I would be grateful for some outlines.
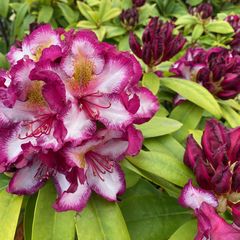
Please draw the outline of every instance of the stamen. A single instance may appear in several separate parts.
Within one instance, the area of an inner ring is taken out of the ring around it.
[[[91,151],[92,152],[88,152],[86,157],[87,161],[88,164],[90,165],[94,176],[98,176],[103,182],[104,180],[104,179],[102,175],[106,173],[107,172],[112,173],[115,162],[109,159],[108,157],[104,156],[101,155],[95,152]]]
[[[19,135],[18,138],[22,140],[25,139],[32,137],[38,138],[39,137],[45,134],[45,135],[49,135],[51,131],[53,122],[55,117],[54,115],[45,114],[41,115],[35,120],[31,121],[24,121],[22,125],[22,126],[27,128],[28,129],[24,137]]]

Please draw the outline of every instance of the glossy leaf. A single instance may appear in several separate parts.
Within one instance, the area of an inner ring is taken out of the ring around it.
[[[154,116],[150,121],[145,123],[141,125],[136,125],[136,127],[142,131],[144,137],[146,138],[160,136],[168,134],[176,131],[181,128],[182,124],[179,122],[175,120],[169,118]]]
[[[214,21],[209,23],[205,26],[207,31],[215,33],[226,34],[233,33],[234,31],[230,24],[226,21],[222,21],[218,20],[220,21]]]
[[[165,135],[167,136],[163,136],[154,138],[149,138],[144,140],[144,146],[148,148],[151,151],[156,151],[156,152],[164,150],[166,151],[180,161],[184,160],[183,159],[183,155],[185,150],[183,146],[173,137],[170,135]]]
[[[0,16],[5,17],[7,16],[9,7],[9,0],[3,0],[1,1],[0,2]]]
[[[52,205],[55,201],[56,195],[55,189],[52,183],[49,182],[39,191],[36,203],[33,222],[32,233],[32,240],[61,240],[63,239],[74,240],[75,238],[74,218],[75,212],[71,211],[59,213],[55,211],[52,207]]]
[[[149,173],[154,174],[170,182],[179,186],[184,186],[188,180],[189,178],[193,178],[193,175],[191,171],[181,162],[175,158],[170,154],[166,154],[166,152],[156,152],[152,151],[148,152],[144,151],[141,151],[139,155],[135,157],[129,157],[127,158],[132,164],[138,168],[143,170]]]
[[[170,115],[170,117],[182,123],[183,125],[178,131],[173,134],[176,139],[180,142],[186,141],[185,140],[186,138],[190,129],[195,129],[199,123],[201,119],[203,111],[203,109],[194,104],[190,102],[187,101],[183,103],[174,108]]]
[[[66,4],[62,3],[58,3],[58,7],[59,7],[64,17],[67,21],[69,24],[74,23],[76,19],[75,18],[75,14],[73,10]]]
[[[43,5],[40,10],[38,16],[38,23],[43,23],[41,22],[48,23],[52,17],[53,12],[53,8],[51,6]]]
[[[86,208],[80,213],[78,215],[76,219],[76,227],[78,239],[91,240],[95,239],[102,240],[110,239],[119,240],[130,240],[129,234],[123,217],[120,209],[117,203],[109,202],[102,198],[93,194]]]
[[[142,180],[137,183],[133,188],[128,189],[126,193],[123,196],[120,206],[127,224],[132,240],[165,240],[169,238],[175,230],[192,217],[188,210],[181,207],[178,203],[176,199],[169,197],[166,193],[159,190],[155,188],[149,183]]]
[[[174,78],[161,78],[161,79],[160,83],[165,86],[176,92],[185,98],[192,102],[201,107],[212,114],[217,118],[221,118],[222,114],[220,107],[217,101],[216,100],[209,91],[200,85],[194,82],[182,79]]]
[[[110,20],[120,15],[121,11],[121,9],[117,8],[112,8],[112,9],[105,13],[101,20],[101,22],[105,22]]]
[[[240,114],[230,107],[225,105],[222,105],[222,108],[223,116],[227,121],[229,123],[230,127],[234,128],[240,126]]]
[[[190,220],[182,225],[169,239],[170,240],[190,240],[194,239],[194,238],[197,233],[197,221],[195,220]]]
[[[0,191],[6,189],[8,185],[10,178],[3,174],[0,174]]]
[[[23,197],[7,193],[5,190],[1,190],[3,191],[0,191],[0,239],[3,240],[13,240],[17,226],[19,216],[22,203]]]
[[[160,86],[160,80],[158,76],[156,74],[152,73],[146,73],[143,75],[142,84],[142,85],[150,90],[155,94],[157,94],[158,91]]]

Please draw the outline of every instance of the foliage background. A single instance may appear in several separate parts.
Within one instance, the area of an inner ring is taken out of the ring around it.
[[[158,97],[161,104],[161,108],[155,117],[149,122],[140,127],[145,137],[143,150],[137,157],[124,160],[122,164],[126,175],[127,185],[127,192],[120,198],[118,203],[110,203],[94,195],[85,210],[80,213],[73,212],[57,213],[52,209],[51,204],[57,196],[53,187],[49,182],[37,195],[21,197],[8,194],[5,190],[9,180],[8,176],[0,174],[0,239],[7,240],[14,239],[16,229],[18,238],[23,227],[25,240],[72,240],[76,239],[93,240],[125,240],[129,239],[138,240],[184,240],[193,239],[196,232],[196,222],[191,211],[184,209],[178,205],[177,199],[181,189],[189,178],[195,178],[182,161],[186,136],[191,132],[199,142],[201,137],[205,121],[210,117],[215,117],[222,120],[227,126],[235,127],[240,125],[240,108],[239,99],[224,101],[215,99],[206,89],[192,82],[169,78],[169,68],[174,61],[184,54],[186,48],[197,44],[204,47],[215,46],[230,47],[227,45],[233,34],[233,30],[223,19],[230,13],[240,13],[240,7],[236,1],[230,1],[214,0],[210,1],[214,7],[215,18],[210,26],[188,14],[188,6],[194,6],[202,2],[201,0],[161,0],[153,1],[149,0],[143,7],[139,8],[139,20],[134,32],[140,39],[144,28],[150,17],[158,16],[165,21],[171,19],[175,21],[176,31],[182,31],[188,41],[185,47],[180,54],[170,61],[162,64],[156,69],[164,72],[164,77],[160,79],[152,73],[145,73],[142,80],[142,84],[150,88]],[[11,45],[29,33],[29,24],[34,23],[50,23],[53,27],[74,28],[85,28],[92,29],[97,35],[99,39],[117,45],[120,50],[129,50],[128,38],[129,32],[120,21],[119,16],[122,10],[132,8],[132,2],[128,0],[89,0],[85,1],[63,0],[26,0],[18,1],[0,0],[0,66],[8,69],[8,63],[5,56]],[[184,104],[174,107],[171,102],[176,92],[188,99]],[[142,62],[142,66],[145,71],[146,67]]]

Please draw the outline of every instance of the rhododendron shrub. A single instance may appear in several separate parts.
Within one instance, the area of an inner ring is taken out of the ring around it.
[[[121,0],[45,1],[8,0],[0,2],[0,216],[0,240],[24,239],[29,240],[172,240],[240,240],[240,44],[240,10],[236,0],[177,0]]]
[[[85,30],[79,31],[65,31],[61,29],[53,30],[50,25],[41,25],[27,36],[18,46],[13,46],[7,56],[11,66],[9,70],[1,73],[2,86],[1,105],[1,148],[2,156],[0,164],[1,172],[14,170],[14,174],[9,184],[8,192],[18,194],[33,194],[51,177],[54,181],[58,194],[58,198],[54,206],[57,211],[74,210],[81,211],[85,206],[93,190],[110,201],[117,201],[117,194],[122,194],[125,190],[125,179],[119,163],[126,155],[134,156],[140,151],[143,139],[141,132],[132,124],[141,124],[151,119],[158,109],[157,98],[146,88],[138,86],[142,73],[140,65],[132,55],[126,52],[120,52],[113,46],[106,43],[100,43],[93,32]]]

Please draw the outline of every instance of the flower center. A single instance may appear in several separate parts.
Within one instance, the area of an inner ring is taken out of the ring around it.
[[[33,59],[35,62],[39,61],[40,58],[42,54],[42,51],[46,48],[50,47],[52,45],[52,41],[50,41],[42,45],[38,46],[34,54],[33,55]]]
[[[89,60],[86,58],[82,57],[78,59],[77,59],[74,64],[74,72],[73,77],[74,81],[74,85],[76,85],[76,87],[86,87],[90,81],[91,81],[94,70],[94,64]]]
[[[43,106],[47,105],[46,104],[45,100],[42,95],[42,91],[41,91],[43,83],[42,82],[34,81],[29,88],[27,95],[28,102],[32,104],[37,104]]]

